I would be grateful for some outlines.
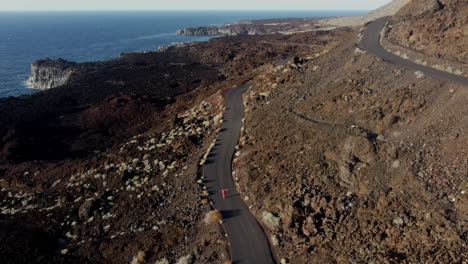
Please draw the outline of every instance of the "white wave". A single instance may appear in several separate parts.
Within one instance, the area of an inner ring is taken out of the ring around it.
[[[25,87],[30,89],[34,89],[32,86],[32,85],[29,80],[30,79],[23,81],[24,88]]]

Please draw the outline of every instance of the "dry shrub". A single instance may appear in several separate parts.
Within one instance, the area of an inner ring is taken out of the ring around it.
[[[178,260],[176,264],[191,264],[193,263],[193,259],[191,255],[187,255],[187,256],[182,257]]]
[[[132,260],[131,264],[137,264],[144,263],[146,258],[146,252],[142,251],[140,251]]]
[[[218,210],[213,210],[209,212],[208,212],[204,220],[206,224],[210,224],[221,221],[222,219],[222,215],[220,211]]]

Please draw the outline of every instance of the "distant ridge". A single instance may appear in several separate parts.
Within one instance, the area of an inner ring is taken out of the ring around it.
[[[358,16],[349,17],[327,18],[322,20],[323,26],[335,27],[354,26],[362,25],[366,23],[377,19],[386,16],[392,16],[398,12],[403,6],[407,4],[411,0],[395,0],[385,5],[366,14]]]

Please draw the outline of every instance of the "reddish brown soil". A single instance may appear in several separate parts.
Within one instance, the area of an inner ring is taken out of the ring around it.
[[[434,57],[456,62],[467,64],[468,58],[468,42],[466,39],[468,32],[468,6],[465,0],[413,0],[404,7],[400,11],[390,23],[391,27],[388,38],[391,42]]]
[[[468,126],[467,89],[460,85],[442,82],[428,77],[417,78],[414,72],[402,69],[356,50],[355,44],[358,32],[348,35],[348,39],[326,54],[306,62],[299,68],[295,65],[273,68],[254,81],[255,85],[245,96],[247,114],[239,157],[235,162],[240,191],[259,218],[267,211],[279,217],[280,226],[267,228],[279,243],[275,248],[279,257],[289,259],[291,263],[462,263],[467,257],[466,253],[467,171],[468,167],[466,130]]]
[[[140,253],[148,264],[164,258],[172,263],[189,254],[198,263],[220,263],[229,259],[228,245],[219,224],[206,225],[203,220],[210,207],[203,198],[201,185],[197,184],[199,160],[214,137],[223,99],[219,91],[245,83],[280,59],[307,53],[343,33],[337,32],[327,34],[319,32],[286,37],[279,35],[265,36],[258,39],[253,36],[214,39],[206,43],[161,53],[129,54],[111,61],[78,65],[81,70],[68,85],[27,96],[0,100],[0,228],[12,232],[0,236],[1,243],[13,246],[0,248],[0,262],[5,263],[129,263]],[[17,229],[12,228],[11,221],[19,223]],[[18,234],[16,230],[24,230],[28,233]]]

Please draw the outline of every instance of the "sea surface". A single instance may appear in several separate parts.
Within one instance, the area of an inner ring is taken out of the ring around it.
[[[121,53],[142,50],[155,50],[161,45],[185,41],[206,41],[210,37],[199,37],[179,36],[175,34],[176,30],[187,27],[214,25],[221,25],[247,19],[343,16],[362,14],[366,11],[120,11],[44,12],[0,12],[0,97],[16,96],[33,93],[38,90],[27,88],[25,84],[30,72],[30,65],[34,60],[48,58],[54,59],[59,58],[77,62],[107,60],[116,57]]]

